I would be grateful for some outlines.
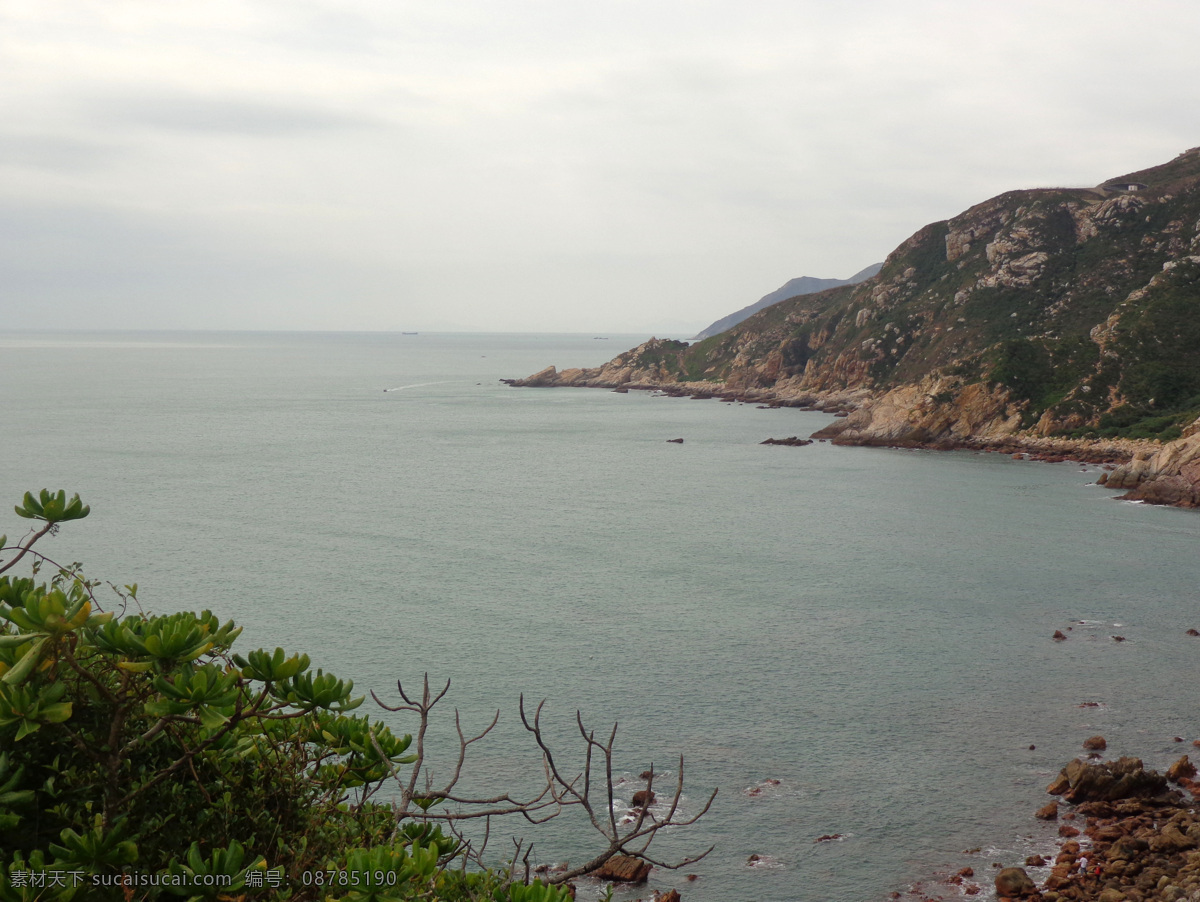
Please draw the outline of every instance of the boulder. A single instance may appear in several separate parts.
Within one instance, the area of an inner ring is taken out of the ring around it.
[[[1197,768],[1190,761],[1188,756],[1184,755],[1177,761],[1169,767],[1166,773],[1167,779],[1172,782],[1180,783],[1182,779],[1189,779],[1197,776]]]
[[[1067,637],[1061,630],[1055,630],[1052,637],[1055,641],[1065,641]]]
[[[555,366],[551,365],[523,380],[517,380],[526,386],[533,387],[547,386],[554,384],[558,374]]]
[[[1126,835],[1117,839],[1109,848],[1106,854],[1109,861],[1123,860],[1130,861],[1138,861],[1149,849],[1149,843],[1145,840],[1134,836]]]
[[[604,881],[628,883],[644,883],[647,879],[652,866],[648,863],[635,857],[622,855],[615,855],[589,875],[595,878]]]
[[[1058,802],[1052,801],[1038,810],[1035,814],[1038,819],[1047,820],[1056,820],[1058,816]]]
[[[994,880],[997,897],[1020,898],[1037,894],[1037,887],[1022,867],[1008,867],[999,871]]]
[[[1157,772],[1144,770],[1140,759],[1128,757],[1105,764],[1093,764],[1074,758],[1063,770],[1049,789],[1056,790],[1070,803],[1111,802],[1117,800],[1155,798],[1167,791],[1167,779]],[[1064,781],[1068,784],[1066,789],[1061,787]]]
[[[676,889],[672,889],[658,897],[658,902],[680,902],[681,898],[679,893]]]
[[[1089,738],[1083,742],[1083,748],[1092,751],[1104,751],[1107,747],[1107,743],[1103,736],[1098,735]]]
[[[1050,794],[1055,795],[1061,795],[1067,791],[1070,787],[1070,780],[1064,773],[1060,773],[1060,775],[1048,786],[1046,791]]]
[[[632,798],[632,805],[637,808],[643,808],[654,804],[656,800],[656,794],[651,790],[647,789],[635,792]]]

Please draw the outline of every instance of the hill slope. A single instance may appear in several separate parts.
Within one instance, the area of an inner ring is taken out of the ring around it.
[[[883,266],[879,263],[871,265],[847,279],[823,279],[806,276],[792,279],[776,290],[764,296],[756,302],[719,320],[697,333],[696,339],[701,340],[726,331],[760,310],[779,302],[802,295],[809,294],[844,285],[857,284],[877,274]]]
[[[876,279],[793,298],[764,309],[724,333],[691,344],[653,340],[594,370],[547,370],[516,384],[621,386],[630,384],[731,393],[778,403],[851,406],[855,411],[825,433],[843,443],[942,446],[1020,446],[1051,439],[1080,442],[1127,439],[1171,441],[1200,416],[1200,147],[1168,163],[1112,179],[1097,188],[1016,190],[985,201],[947,221],[928,224],[891,252]],[[1129,457],[1134,446],[1117,442],[1105,454]]]

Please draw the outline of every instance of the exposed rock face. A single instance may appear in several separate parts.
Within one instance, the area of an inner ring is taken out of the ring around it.
[[[1169,781],[1178,783],[1185,779],[1192,778],[1197,775],[1197,769],[1190,761],[1188,756],[1184,755],[1167,770],[1166,776]]]
[[[642,860],[631,856],[617,855],[610,859],[598,869],[592,872],[590,876],[600,880],[629,883],[644,883],[647,879],[651,868],[650,864]]]
[[[1169,793],[1166,777],[1154,771],[1145,771],[1141,759],[1124,757],[1115,762],[1098,764],[1091,764],[1079,759],[1072,760],[1048,788],[1048,792],[1061,796],[1067,801],[1075,804],[1096,801],[1108,802],[1132,798],[1159,798]]]
[[[1036,885],[1022,867],[1009,867],[999,871],[995,878],[995,887],[998,898],[1022,898],[1031,896],[1037,893]]]
[[[1176,792],[1159,792],[1157,787],[1166,784],[1162,776],[1142,769],[1140,760],[1131,758],[1101,766],[1073,760],[1062,772],[1073,774],[1072,784],[1078,788],[1099,770],[1106,770],[1109,780],[1141,775],[1148,787],[1147,794],[1084,801],[1072,812],[1085,818],[1084,831],[1091,845],[1085,849],[1075,839],[1064,842],[1039,893],[1046,902],[1149,902],[1156,900],[1187,902],[1200,898],[1200,821],[1194,803]]]
[[[840,443],[992,448],[1127,463],[1107,480],[1144,501],[1200,506],[1200,434],[1182,435],[1186,414],[1200,406],[1200,147],[1164,164],[1087,189],[1040,189],[1008,192],[915,233],[889,255],[878,275],[870,280],[780,301],[724,332],[694,344],[653,339],[597,368],[543,371],[514,384],[658,388],[679,393],[855,411],[824,434]]]
[[[1191,424],[1180,439],[1164,445],[1154,453],[1144,451],[1109,474],[1105,484],[1111,488],[1126,488],[1131,490],[1122,498],[1194,508],[1200,506],[1200,418]]]

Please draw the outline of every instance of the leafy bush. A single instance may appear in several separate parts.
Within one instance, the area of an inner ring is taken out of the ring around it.
[[[580,805],[607,839],[604,850],[584,867],[555,875],[558,884],[621,853],[642,857],[659,829],[694,822],[675,815],[611,833],[591,806],[590,770],[585,779],[559,773],[541,733],[538,712],[526,724],[544,758],[547,787],[533,800],[463,798],[453,792],[468,747],[489,733],[462,740],[456,774],[445,788],[433,789],[425,778],[423,739],[431,711],[447,690],[413,699],[397,684],[405,703],[387,710],[414,712],[421,718],[417,741],[355,712],[362,703],[351,682],[312,668],[308,655],[258,649],[242,655],[231,650],[242,629],[205,611],[148,616],[139,609],[136,584],[116,589],[120,611],[104,611],[78,564],[60,568],[32,546],[64,522],[89,515],[81,500],[45,491],[27,495],[15,513],[42,525],[15,546],[0,535],[0,575],[29,556],[32,577],[0,576],[0,901],[109,899],[239,899],[383,902],[418,899],[565,902],[569,888],[529,882],[529,853],[502,870],[489,869],[457,828],[461,818],[515,814],[535,823]],[[588,750],[607,757],[611,774],[612,743],[597,743],[578,721]],[[47,564],[54,574],[48,583],[35,580]],[[471,810],[441,810],[450,801]],[[380,790],[399,786],[385,802]]]
[[[210,899],[233,893],[317,898],[303,875],[325,871],[352,874],[354,889],[343,898],[407,898],[432,887],[459,846],[440,832],[397,831],[388,808],[368,801],[392,771],[413,761],[410,736],[398,737],[382,724],[348,713],[362,704],[351,683],[311,668],[308,656],[258,650],[242,657],[231,651],[241,629],[206,612],[153,616],[100,612],[90,583],[74,567],[59,569],[49,583],[6,576],[0,578],[0,847],[11,851],[0,899],[110,897],[123,879],[158,883],[139,888],[146,899],[174,895]],[[3,569],[8,569],[59,523],[88,515],[79,499],[43,492],[40,499],[28,494],[16,513],[45,524]],[[136,586],[124,589],[123,602],[136,604]]]

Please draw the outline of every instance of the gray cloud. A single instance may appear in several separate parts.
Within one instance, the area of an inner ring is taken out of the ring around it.
[[[0,303],[6,324],[75,321],[91,325],[319,328],[637,329],[652,323],[708,323],[798,275],[845,276],[882,257],[917,228],[1013,187],[1091,183],[1165,160],[1199,141],[1200,88],[1191,71],[1200,22],[1190,3],[1160,0],[1139,6],[1139,39],[1112,44],[1112,23],[1128,16],[1120,0],[951,4],[939,0],[827,2],[619,0],[583,5],[531,1],[391,4],[367,0],[248,1],[231,8],[112,1],[100,8],[70,0],[62,8],[31,5],[3,12],[6,120],[0,127]]]
[[[347,113],[299,103],[291,104],[279,101],[252,100],[230,97],[208,97],[161,93],[98,99],[87,103],[88,116],[100,127],[121,130],[144,128],[178,132],[210,133],[250,137],[289,138],[311,133],[335,132],[378,127],[378,120],[363,113]]]
[[[0,130],[0,170],[10,167],[87,172],[103,166],[115,158],[118,151],[109,144],[94,140],[86,140],[58,135],[9,133]]]

